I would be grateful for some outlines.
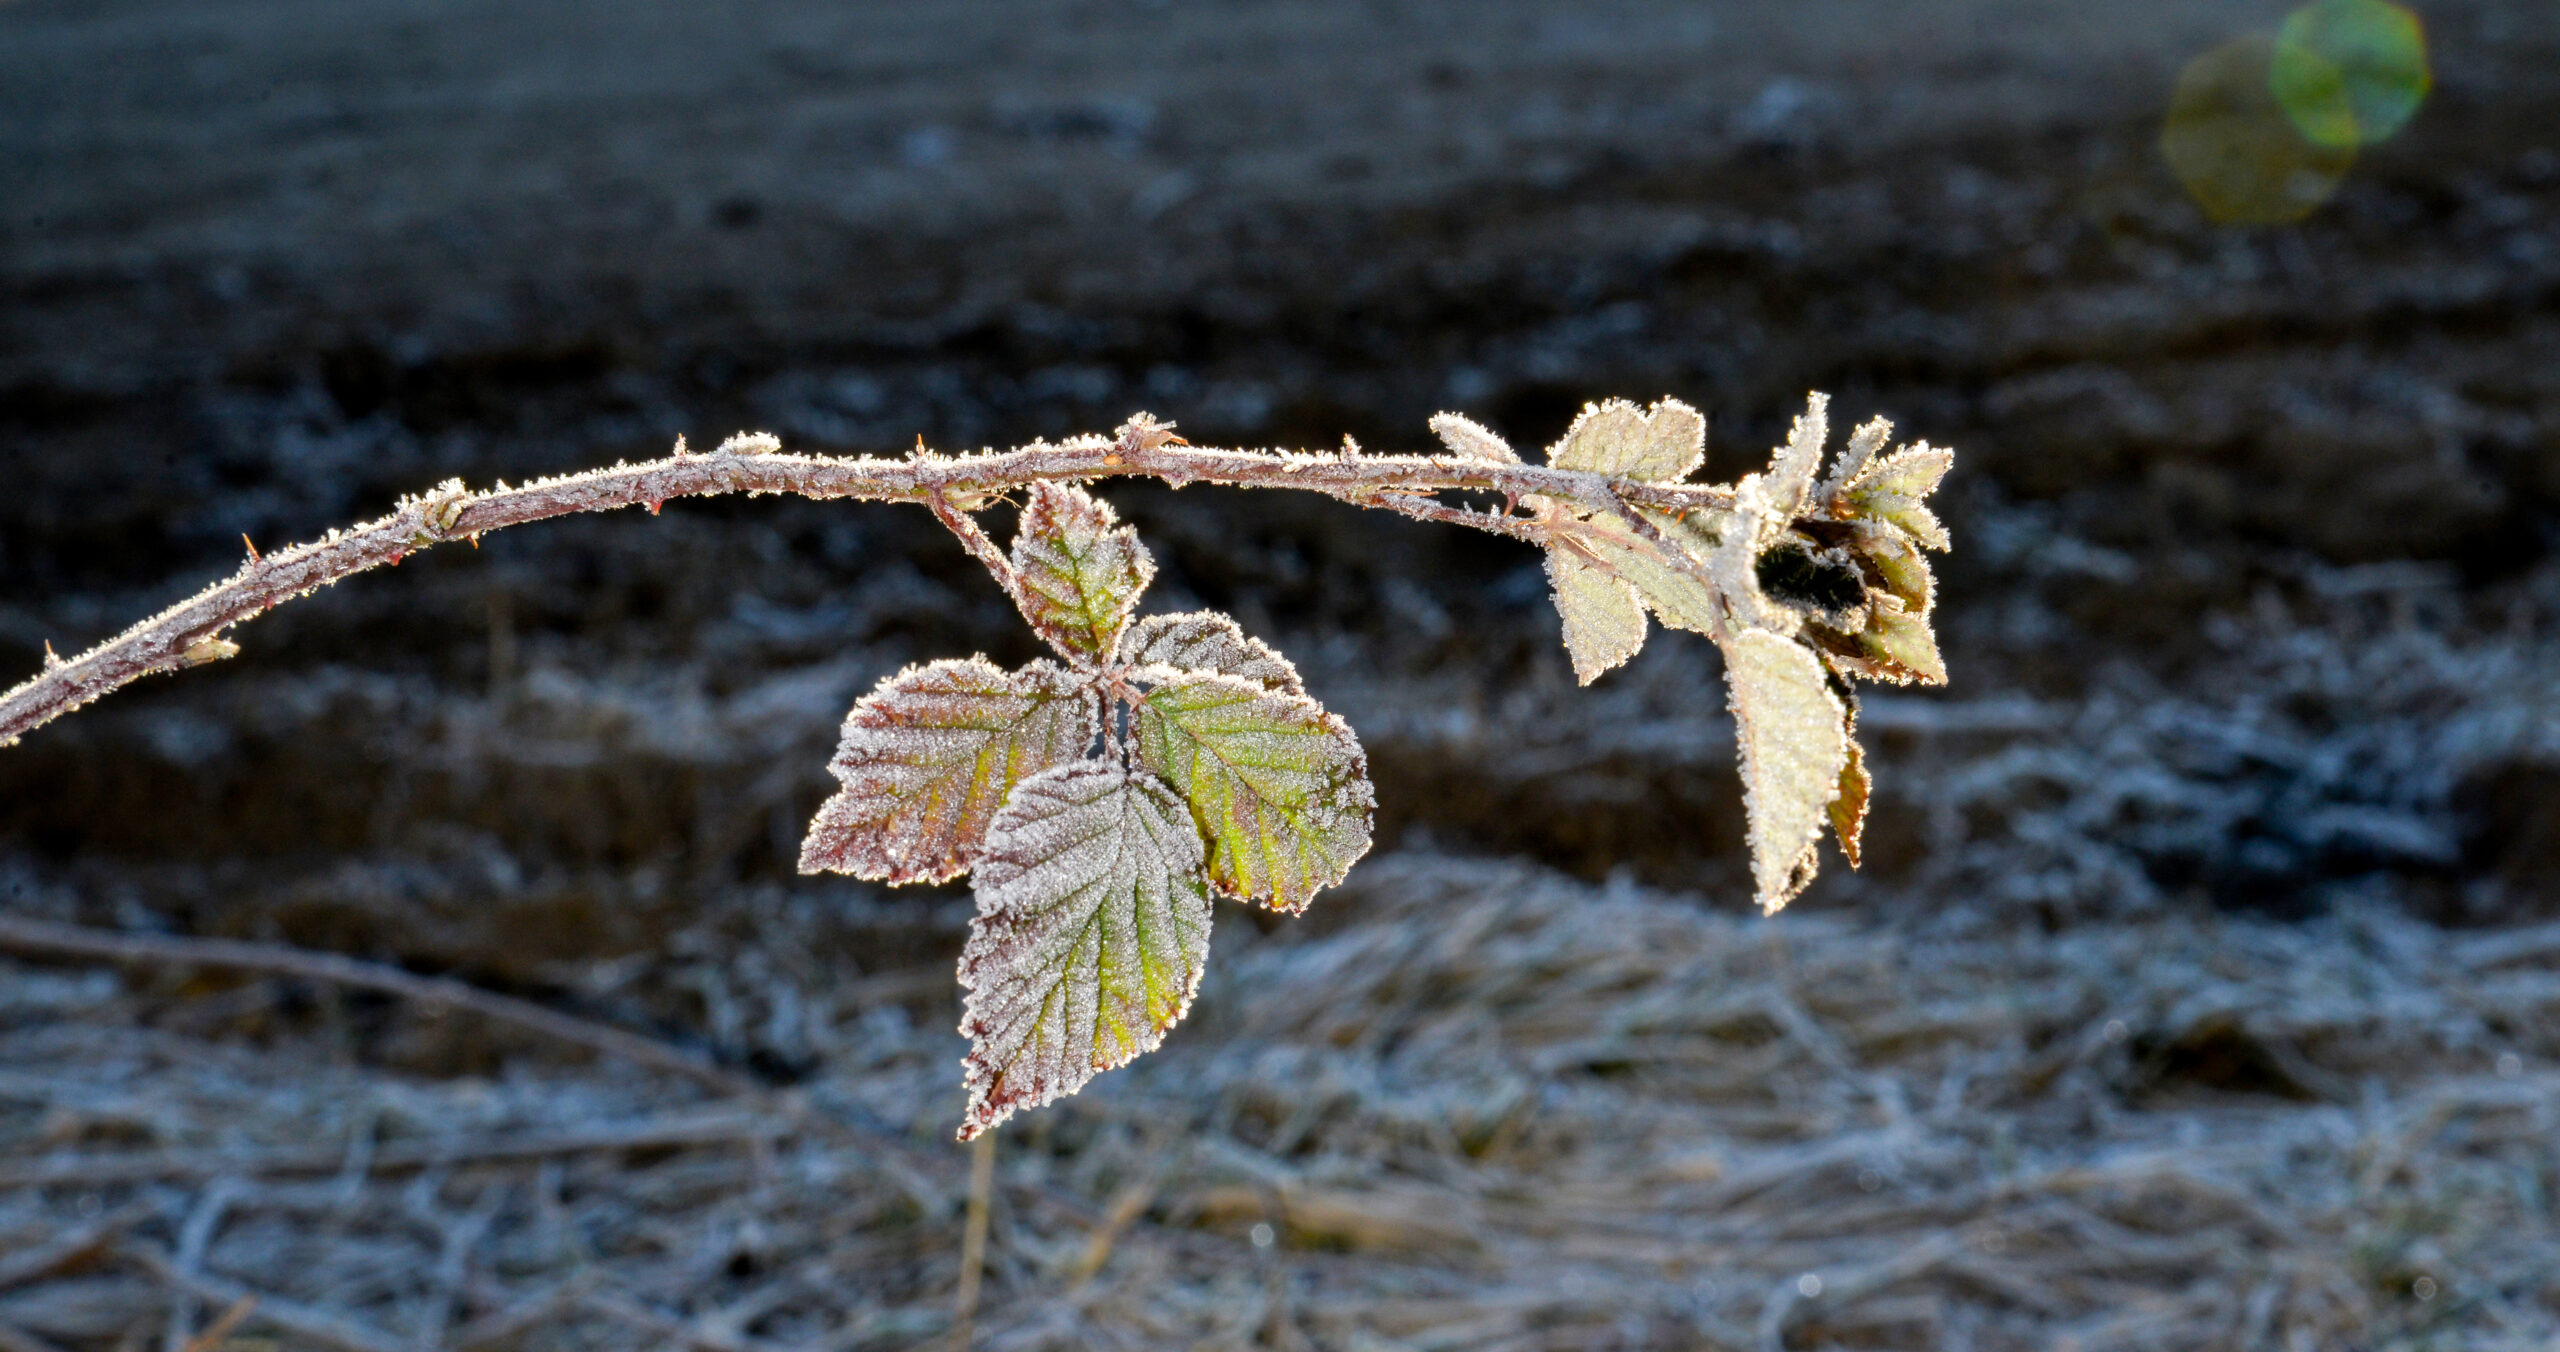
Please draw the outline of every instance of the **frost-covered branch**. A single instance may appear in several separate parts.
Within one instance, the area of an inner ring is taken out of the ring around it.
[[[638,506],[654,511],[667,500],[739,492],[901,502],[980,501],[1039,482],[1144,476],[1178,486],[1193,483],[1310,490],[1351,503],[1528,539],[1538,538],[1516,517],[1453,508],[1411,495],[1463,489],[1562,499],[1599,511],[1623,501],[1673,511],[1730,506],[1729,488],[1651,483],[1583,471],[1437,456],[1220,449],[1183,445],[1162,425],[1139,414],[1111,437],[1091,436],[997,452],[952,456],[925,452],[901,458],[785,455],[771,436],[736,436],[710,454],[688,453],[682,443],[666,458],[474,492],[454,480],[374,521],[330,533],[319,541],[250,558],[234,575],[67,661],[48,656],[43,671],[0,696],[0,745],[149,674],[203,664],[233,653],[224,631],[295,597],[434,545],[549,518]]]
[[[1825,476],[1828,400],[1816,393],[1766,468],[1727,487],[1690,484],[1705,455],[1705,418],[1678,400],[1590,404],[1536,468],[1496,434],[1456,414],[1431,420],[1448,456],[1376,456],[1199,449],[1142,413],[1108,436],[963,456],[840,459],[784,455],[771,436],[735,437],[709,456],[688,454],[474,494],[453,480],[377,521],[244,564],[235,576],[0,697],[0,744],[149,672],[210,662],[238,651],[223,630],[298,594],[439,543],[550,517],[734,491],[925,504],[990,573],[1052,655],[1006,671],[979,657],[914,665],[885,679],[849,711],[830,770],[841,787],[820,806],[803,841],[799,868],[905,885],[971,876],[980,906],[960,962],[969,1103],[959,1134],[968,1139],[1155,1048],[1189,1008],[1205,969],[1215,897],[1296,914],[1370,849],[1376,799],[1357,734],[1316,700],[1288,659],[1217,611],[1137,615],[1157,567],[1136,531],[1074,481],[1119,477],[1295,489],[1518,539],[1542,550],[1575,674],[1587,684],[1638,653],[1654,620],[1710,637],[1721,649],[1738,738],[1755,893],[1773,911],[1810,881],[1826,826],[1854,867],[1871,785],[1856,734],[1855,680],[1944,682],[1932,621],[1934,582],[1923,553],[1950,543],[1925,501],[1951,464],[1949,452],[1918,444],[1883,455],[1889,423],[1861,426]],[[1009,551],[988,537],[973,513],[1015,495],[1021,508]],[[1450,491],[1501,494],[1498,510],[1441,500]]]

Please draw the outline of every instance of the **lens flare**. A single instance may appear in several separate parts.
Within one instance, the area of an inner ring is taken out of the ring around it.
[[[2225,43],[2190,62],[2179,77],[2161,137],[2161,152],[2184,188],[2214,222],[2228,224],[2288,224],[2305,218],[2334,192],[2354,160],[2356,145],[2335,146],[2307,139],[2292,115],[2279,103],[2270,78],[2277,44],[2261,35]],[[2353,119],[2343,94],[2334,87],[2328,99],[2310,108],[2317,118]]]
[[[2280,29],[2269,74],[2271,92],[2305,138],[2326,148],[2370,146],[2395,134],[2410,120],[2431,89],[2432,81],[2420,19],[2408,9],[2384,0],[2317,0],[2290,13]]]

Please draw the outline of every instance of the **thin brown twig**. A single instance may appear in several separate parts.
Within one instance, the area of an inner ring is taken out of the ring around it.
[[[158,1204],[148,1201],[134,1201],[100,1218],[85,1223],[41,1245],[0,1260],[0,1291],[40,1280],[91,1257],[108,1247],[126,1230],[159,1211]]]
[[[1156,436],[1156,425],[1134,418],[1116,439],[1094,436],[974,455],[846,458],[780,454],[772,437],[735,437],[711,455],[685,454],[473,493],[456,481],[406,500],[390,515],[246,561],[232,576],[66,661],[50,656],[40,673],[0,696],[0,745],[146,675],[216,660],[234,651],[221,632],[297,596],[441,543],[554,517],[733,492],[795,494],[812,498],[928,502],[936,495],[980,496],[1040,481],[1149,476],[1176,485],[1205,481],[1241,487],[1296,488],[1424,516],[1430,509],[1389,504],[1384,494],[1471,490],[1565,498],[1596,512],[1631,502],[1675,510],[1731,507],[1732,491],[1726,487],[1652,484],[1548,467],[1419,456],[1320,456],[1194,447]],[[1525,528],[1508,517],[1451,510],[1425,517],[1518,537]]]
[[[255,1309],[258,1298],[253,1294],[244,1294],[223,1313],[185,1344],[182,1352],[213,1352],[244,1319]]]
[[[991,1209],[995,1132],[985,1132],[972,1143],[972,1159],[951,1346],[952,1352],[970,1352],[974,1339],[974,1326],[980,1295]]]
[[[678,1074],[726,1095],[754,1095],[764,1088],[755,1081],[648,1038],[519,999],[486,991],[452,978],[421,976],[384,964],[272,944],[188,936],[119,933],[0,914],[0,949],[19,953],[106,959],[114,962],[210,966],[374,990],[431,1005],[459,1009],[639,1065]]]

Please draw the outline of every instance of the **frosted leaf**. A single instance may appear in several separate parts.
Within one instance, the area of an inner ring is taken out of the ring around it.
[[[910,667],[883,682],[854,706],[843,726],[841,743],[829,767],[843,787],[820,808],[803,842],[800,872],[834,871],[894,883],[945,881],[969,869],[1006,793],[1032,773],[1082,756],[1097,732],[1094,696],[1073,675],[1052,663],[1036,662],[1016,673],[1007,673],[980,658]]]
[[[1428,425],[1453,455],[1466,460],[1498,463],[1520,463],[1520,458],[1503,438],[1462,415],[1444,412],[1430,418]]]
[[[1722,633],[1723,620],[1716,587],[1710,584],[1697,549],[1714,549],[1715,535],[1697,519],[1683,522],[1665,513],[1639,512],[1665,538],[1660,543],[1646,538],[1616,517],[1595,517],[1572,526],[1572,538],[1603,568],[1634,588],[1639,596],[1664,624],[1712,636]]]
[[[1945,550],[1951,545],[1946,531],[1934,514],[1922,504],[1952,466],[1953,452],[1921,444],[1898,451],[1868,467],[1842,491],[1842,505],[1857,517],[1898,526],[1917,543],[1930,549]]]
[[[1866,524],[1852,548],[1880,580],[1885,592],[1898,598],[1912,616],[1926,616],[1934,603],[1934,580],[1930,564],[1910,537],[1897,528]]]
[[[1685,478],[1704,461],[1705,418],[1693,408],[1673,398],[1658,401],[1648,414],[1622,399],[1587,405],[1549,455],[1550,463],[1558,469],[1585,471],[1652,482],[1672,482]]]
[[[1106,761],[1083,761],[1050,769],[1021,783],[995,819],[974,882],[978,911],[960,961],[959,980],[965,991],[961,1030],[973,1044],[963,1064],[970,1102],[958,1137],[968,1141],[1013,1113],[1073,1093],[1095,1076],[1155,1048],[1188,1008],[1204,969],[1212,917],[1199,834],[1182,802],[1155,777]]]
[[[1291,694],[1304,694],[1303,684],[1293,664],[1275,649],[1245,634],[1232,618],[1220,613],[1205,611],[1145,617],[1131,626],[1121,645],[1119,661],[1134,668],[1152,665],[1191,670],[1201,670],[1238,677],[1270,689]]]
[[[1580,559],[1566,547],[1550,548],[1545,562],[1553,588],[1553,598],[1563,624],[1563,637],[1579,683],[1586,685],[1639,652],[1647,635],[1647,620],[1643,605],[1631,584]]]
[[[1820,469],[1828,432],[1827,412],[1829,397],[1822,392],[1809,393],[1806,412],[1792,422],[1788,442],[1774,453],[1769,470],[1764,474],[1762,487],[1772,511],[1782,523],[1801,513],[1810,498]]]
[[[1845,707],[1830,688],[1820,661],[1801,644],[1766,630],[1745,629],[1723,642],[1730,698],[1736,720],[1756,892],[1763,909],[1774,913],[1800,892],[1816,871],[1815,850],[1829,805],[1839,796],[1848,753]]]
[[[1739,480],[1735,487],[1736,509],[1717,546],[1706,555],[1708,571],[1728,610],[1745,625],[1793,635],[1802,621],[1795,611],[1771,602],[1762,592],[1758,579],[1758,561],[1765,549],[1788,534],[1788,518],[1778,513],[1769,497],[1766,476],[1754,473]]]
[[[1081,666],[1101,662],[1114,653],[1131,611],[1156,571],[1150,554],[1107,504],[1077,488],[1040,481],[1032,484],[1011,555],[1025,593],[1015,599],[1040,637]]]
[[[1946,674],[1933,632],[1925,618],[1907,612],[1898,598],[1888,595],[1874,596],[1863,628],[1851,633],[1816,625],[1807,631],[1841,669],[1865,679],[1897,683],[1945,684]]]
[[[1825,478],[1816,496],[1825,501],[1835,498],[1843,487],[1861,473],[1890,440],[1893,425],[1889,419],[1879,416],[1860,426],[1852,433],[1842,455]]]
[[[1188,672],[1149,691],[1134,709],[1138,762],[1161,776],[1186,800],[1209,847],[1208,876],[1222,892],[1289,912],[1301,911],[1320,889],[1338,883],[1369,846],[1373,794],[1360,744],[1348,726],[1303,695],[1270,690],[1232,676]]]
[[[1839,793],[1828,806],[1827,812],[1844,857],[1853,870],[1861,866],[1862,830],[1872,788],[1872,780],[1864,766],[1862,748],[1852,737],[1847,743],[1847,756],[1841,771]]]

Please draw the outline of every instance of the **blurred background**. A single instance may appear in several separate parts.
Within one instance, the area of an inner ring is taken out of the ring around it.
[[[1442,408],[1543,447],[1587,398],[1680,396],[1710,415],[1709,478],[1756,470],[1809,389],[1957,451],[1938,621],[1953,685],[1869,700],[1869,854],[1769,922],[1751,915],[1731,733],[1712,646],[1672,633],[1591,689],[1575,689],[1536,558],[1516,545],[1287,495],[1109,486],[1163,565],[1149,608],[1219,605],[1292,656],[1367,744],[1381,800],[1376,853],[1296,922],[1221,909],[1208,985],[1162,1052],[998,1133],[982,1258],[963,1282],[969,1188],[951,968],[972,909],[964,888],[890,891],[791,869],[846,706],[907,661],[1033,650],[1003,597],[921,511],[731,499],[542,524],[353,580],[243,628],[238,659],[143,685],[0,752],[0,903],[11,917],[337,953],[515,998],[721,1068],[689,1078],[466,1009],[240,965],[0,957],[0,1348],[1815,1348],[2550,1348],[2560,1329],[2560,8],[2537,2],[1626,0],[983,0],[967,6],[558,0],[6,0],[0,21],[0,665],[13,681],[232,570],[243,548],[303,541],[447,477],[522,479],[764,428],[804,451],[968,448],[1109,427],[1143,407],[1204,443],[1419,449]]]

